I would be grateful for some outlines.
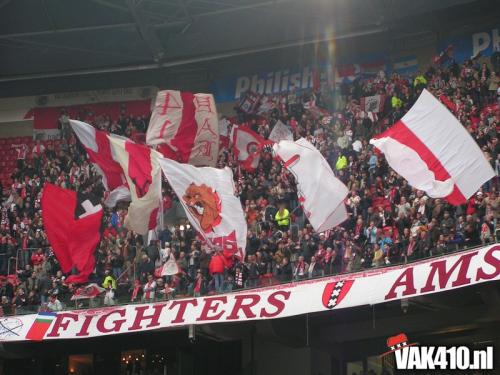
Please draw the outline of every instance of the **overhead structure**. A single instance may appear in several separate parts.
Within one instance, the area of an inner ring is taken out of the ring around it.
[[[398,21],[408,26],[411,19],[421,32],[435,32],[426,14],[473,6],[478,0],[423,0],[419,1],[401,0],[396,2],[381,0],[370,2],[368,7],[364,0],[337,1],[317,0],[130,0],[95,0],[72,2],[53,0],[2,0],[0,4],[0,84],[16,81],[151,69],[177,66],[330,40],[377,34],[398,35],[397,26]]]

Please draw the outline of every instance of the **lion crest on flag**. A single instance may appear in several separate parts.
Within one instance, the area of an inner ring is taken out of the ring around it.
[[[197,219],[203,231],[208,232],[221,223],[222,219],[220,215],[221,211],[221,201],[219,196],[216,191],[204,184],[198,185],[191,183],[186,190],[182,198],[189,209],[190,213]]]

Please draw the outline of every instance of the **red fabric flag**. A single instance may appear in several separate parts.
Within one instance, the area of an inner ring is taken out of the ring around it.
[[[88,281],[88,276],[92,273],[95,263],[93,253],[100,239],[100,229],[103,212],[101,205],[94,206],[87,200],[82,203],[84,213],[76,217],[76,212],[80,209],[76,192],[50,184],[45,184],[41,201],[43,219],[49,241],[64,273],[69,273],[75,267],[79,274],[69,276],[66,281],[70,283],[82,283]]]

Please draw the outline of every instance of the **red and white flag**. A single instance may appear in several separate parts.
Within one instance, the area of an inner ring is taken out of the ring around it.
[[[368,113],[372,112],[373,113],[379,113],[383,111],[384,103],[385,99],[385,95],[372,95],[374,96],[363,97],[361,98],[360,105],[361,110]]]
[[[293,134],[290,128],[282,122],[279,119],[274,126],[268,138],[270,141],[277,142],[284,140],[293,141]]]
[[[347,219],[347,213],[344,202],[349,190],[340,180],[336,178],[332,170],[327,162],[318,150],[309,142],[306,139],[302,138],[294,142],[288,141],[282,141],[274,145],[273,149],[275,153],[284,163],[285,168],[291,172],[296,178],[298,196],[304,210],[306,216],[316,232],[322,232],[332,228],[338,225]]]
[[[245,127],[233,126],[231,136],[233,151],[241,165],[246,171],[255,171],[259,164],[260,160],[260,152],[265,145],[272,143],[253,131]]]
[[[148,230],[156,229],[161,197],[161,171],[158,161],[160,154],[156,151],[144,145],[137,144],[130,140],[125,138],[119,138],[110,136],[109,138],[114,156],[121,166],[124,172],[131,194],[131,201],[124,223],[127,228],[135,231],[145,236],[148,232]]]
[[[95,283],[91,283],[91,284],[76,289],[72,297],[71,298],[72,301],[77,300],[94,298],[105,292],[106,290]]]
[[[93,253],[100,239],[100,232],[103,210],[100,205],[94,206],[89,200],[85,200],[74,191],[61,188],[55,185],[47,183],[44,187],[41,201],[43,222],[49,242],[60,265],[61,269],[64,273],[69,273],[75,268],[79,274],[69,276],[65,281],[69,283],[82,283],[87,281],[89,276],[93,271],[95,263]]]
[[[170,276],[175,275],[181,272],[175,260],[169,260],[159,267],[155,269],[155,277]]]
[[[247,225],[240,200],[235,194],[235,189],[232,170],[228,168],[220,169],[205,167],[195,167],[188,164],[181,164],[169,159],[161,158],[159,162],[166,177],[179,199],[184,208],[189,221],[198,232],[210,245],[221,247],[226,254],[231,253],[243,260],[245,255],[247,232]]]
[[[200,93],[196,94],[171,90],[158,91],[146,136],[146,142],[150,145],[159,145],[158,150],[166,157],[177,160],[183,163],[187,163],[199,166],[215,166],[218,157],[219,145],[219,128],[217,112],[213,95]]]
[[[427,193],[430,197],[439,198],[446,198],[450,204],[459,205],[465,203],[485,182],[494,177],[495,173],[478,146],[458,120],[431,93],[424,89],[417,101],[401,120],[381,134],[372,139],[370,143],[383,152],[390,166],[414,187]]]
[[[108,137],[108,133],[94,128],[94,127],[84,122],[76,120],[70,120],[70,124],[73,130],[88,154],[90,160],[102,176],[102,180],[105,187],[109,192],[126,184],[126,181],[121,167],[112,154],[111,148]]]

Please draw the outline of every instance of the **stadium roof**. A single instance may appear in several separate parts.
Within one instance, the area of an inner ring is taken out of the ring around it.
[[[144,70],[181,65],[325,40],[387,32],[399,18],[416,18],[420,15],[467,3],[478,3],[473,0],[372,0],[134,0],[0,0],[0,83],[22,80],[135,70]],[[420,17],[420,22],[424,22],[426,17]]]

